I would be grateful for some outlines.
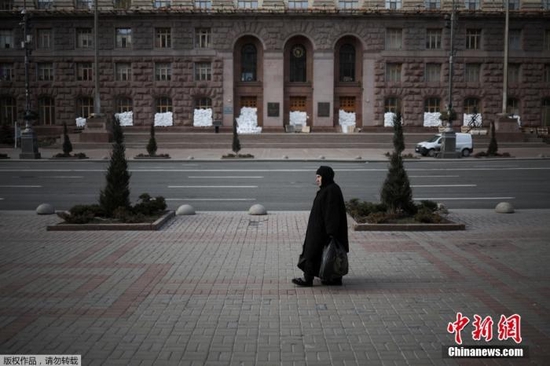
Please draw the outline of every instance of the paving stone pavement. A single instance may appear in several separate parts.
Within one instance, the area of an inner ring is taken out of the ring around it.
[[[350,232],[350,272],[342,287],[323,287],[317,279],[313,288],[296,288],[289,280],[301,274],[296,265],[306,227],[309,212],[271,212],[266,216],[253,216],[239,212],[199,212],[194,216],[178,216],[157,232],[46,232],[46,226],[60,221],[56,216],[39,216],[29,211],[0,212],[0,354],[80,354],[84,365],[545,365],[550,358],[549,279],[550,210],[519,210],[513,214],[497,214],[490,210],[453,210],[450,215],[454,221],[466,223],[466,232]],[[472,320],[462,331],[464,345],[517,345],[513,340],[497,340],[499,316],[521,315],[522,346],[529,346],[529,358],[519,360],[503,359],[444,359],[442,347],[454,345],[454,335],[447,331],[448,324],[455,321],[458,311]],[[494,339],[488,343],[472,339],[474,314],[494,319]]]

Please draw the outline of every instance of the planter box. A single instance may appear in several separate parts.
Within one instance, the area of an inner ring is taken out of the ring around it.
[[[47,231],[137,231],[157,231],[166,223],[175,216],[174,211],[169,211],[152,223],[101,223],[79,224],[60,223],[52,226],[47,226]]]

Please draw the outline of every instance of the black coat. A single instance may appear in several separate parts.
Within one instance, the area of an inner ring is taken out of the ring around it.
[[[334,181],[320,188],[314,200],[309,219],[302,253],[299,260],[298,267],[308,275],[318,276],[324,247],[329,244],[331,237],[334,237],[349,253],[348,231],[345,204],[342,192],[339,186]]]

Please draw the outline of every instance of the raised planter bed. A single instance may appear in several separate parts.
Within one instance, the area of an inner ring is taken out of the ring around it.
[[[175,216],[174,211],[169,211],[152,223],[100,223],[78,224],[71,224],[63,222],[55,225],[47,226],[47,231],[157,231],[166,223]]]

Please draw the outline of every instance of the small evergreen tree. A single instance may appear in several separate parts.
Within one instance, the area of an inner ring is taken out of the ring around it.
[[[129,199],[130,193],[129,185],[130,181],[130,174],[128,170],[128,163],[125,156],[125,149],[123,132],[118,120],[116,118],[112,121],[114,142],[113,144],[110,162],[106,175],[106,187],[100,192],[99,203],[104,212],[107,217],[112,217],[116,209],[120,207],[127,209],[131,208]]]
[[[155,130],[154,121],[151,125],[150,132],[150,138],[148,144],[146,148],[149,155],[152,156],[156,155],[157,147],[157,145],[155,137]]]
[[[241,148],[241,147],[237,131],[237,124],[236,120],[234,120],[233,125],[233,135],[232,150],[237,156]]]
[[[496,156],[498,151],[498,144],[496,138],[495,125],[493,120],[490,125],[491,135],[490,141],[487,152],[487,156]]]
[[[412,191],[407,173],[404,167],[403,160],[401,154],[404,150],[405,146],[401,119],[401,115],[398,111],[394,118],[394,138],[393,136],[394,151],[391,156],[389,170],[381,191],[381,202],[386,205],[389,213],[396,214],[414,214],[417,210],[412,198]]]
[[[68,135],[68,131],[66,123],[63,124],[63,129],[64,141],[62,147],[64,155],[69,156],[70,154],[73,150],[72,144]]]

